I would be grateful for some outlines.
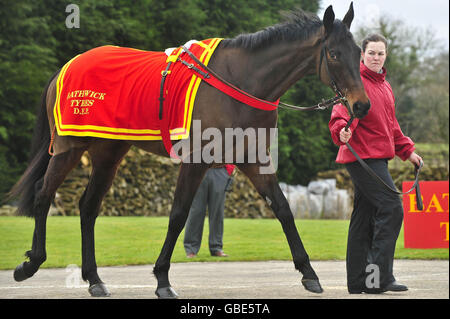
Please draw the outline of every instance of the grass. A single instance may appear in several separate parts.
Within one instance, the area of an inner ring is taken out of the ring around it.
[[[168,217],[99,217],[96,224],[96,240],[97,264],[101,266],[122,265],[151,264],[155,263],[164,241],[168,223]],[[224,249],[231,257],[218,259],[209,255],[207,222],[205,225],[202,246],[198,257],[192,260],[186,260],[183,244],[184,231],[180,236],[174,251],[172,262],[217,261],[291,260],[291,254],[280,224],[276,219],[225,219]],[[348,220],[296,220],[296,224],[305,247],[309,254],[311,260],[345,260]],[[65,267],[70,264],[81,265],[81,244],[80,223],[78,217],[49,217],[47,224],[47,260],[42,267]],[[0,217],[0,269],[12,269],[24,260],[23,254],[30,249],[34,225],[33,219],[21,217]],[[419,259],[449,259],[448,249],[403,249],[403,231],[397,242],[396,258]]]

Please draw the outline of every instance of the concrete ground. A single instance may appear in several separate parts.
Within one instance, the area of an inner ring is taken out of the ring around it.
[[[324,290],[323,294],[314,294],[305,290],[300,283],[301,275],[295,270],[292,262],[286,261],[251,262],[199,262],[175,263],[171,265],[170,276],[172,286],[181,298],[194,299],[449,299],[449,261],[395,260],[394,272],[398,281],[408,286],[409,290],[405,292],[391,292],[378,295],[359,294],[361,295],[349,295],[346,288],[346,270],[344,261],[313,261],[312,265],[319,277]],[[11,299],[59,298],[70,299],[92,298],[87,291],[88,285],[80,279],[80,269],[74,265],[61,269],[41,269],[32,278],[19,283],[14,281],[12,270],[0,271],[0,298]],[[111,293],[111,298],[138,299],[155,298],[156,280],[152,274],[153,264],[143,266],[107,267],[99,267],[99,275],[106,284]]]

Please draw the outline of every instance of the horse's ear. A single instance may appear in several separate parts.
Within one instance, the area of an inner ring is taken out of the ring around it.
[[[335,15],[332,6],[330,5],[326,10],[324,14],[323,21],[323,22],[325,29],[325,35],[326,37],[330,35],[333,29],[333,24],[335,19]]]
[[[344,18],[342,22],[350,29],[351,24],[354,18],[353,2],[351,2],[350,7]]]

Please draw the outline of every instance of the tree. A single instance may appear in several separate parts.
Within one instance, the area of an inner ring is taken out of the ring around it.
[[[0,194],[8,190],[24,167],[27,158],[29,141],[34,127],[35,111],[44,85],[55,68],[56,60],[52,48],[54,41],[51,34],[47,16],[36,16],[33,11],[33,5],[24,0],[8,0],[3,3],[0,12],[0,135],[0,176],[2,180],[0,184]]]
[[[440,54],[434,57],[425,59],[422,65],[422,73],[420,86],[414,90],[414,99],[416,107],[411,111],[411,116],[414,120],[413,124],[409,129],[411,136],[416,140],[424,142],[445,143],[449,143],[449,54],[448,51]]]

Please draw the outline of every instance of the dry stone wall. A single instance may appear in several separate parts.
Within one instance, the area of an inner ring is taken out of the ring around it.
[[[132,148],[121,164],[111,188],[103,201],[101,215],[114,216],[168,216],[172,205],[179,168],[179,164],[175,164],[169,159],[147,153],[138,149]],[[227,193],[225,217],[248,218],[272,218],[273,214],[270,208],[260,196],[247,178],[240,172],[236,170],[231,190]],[[79,215],[78,202],[88,182],[91,167],[88,156],[84,155],[80,165],[72,171],[58,190],[55,200],[56,214],[61,215]]]

